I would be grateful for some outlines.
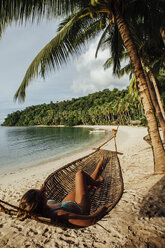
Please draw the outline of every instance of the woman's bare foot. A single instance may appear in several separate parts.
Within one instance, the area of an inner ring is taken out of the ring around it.
[[[98,176],[100,177],[96,180],[96,185],[93,187],[96,189],[98,189],[103,181],[104,181],[104,178],[102,176]]]
[[[98,183],[102,183],[104,180],[105,179],[101,176],[99,176],[99,178],[95,181]]]

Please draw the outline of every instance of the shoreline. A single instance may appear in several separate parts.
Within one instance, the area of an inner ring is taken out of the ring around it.
[[[154,168],[152,152],[151,147],[142,138],[148,133],[145,127],[120,126],[117,136],[117,143],[118,151],[124,155],[118,155],[123,176],[124,184],[124,191],[121,199],[112,211],[108,214],[95,225],[81,229],[71,229],[46,225],[32,220],[26,220],[22,223],[14,217],[8,216],[0,212],[0,247],[10,247],[17,248],[28,247],[33,248],[37,247],[52,248],[57,247],[72,248],[76,247],[81,248],[85,247],[104,248],[139,248],[156,247],[161,248],[165,247],[165,241],[164,237],[165,229],[165,211],[164,207],[165,193],[163,189],[165,182],[165,175],[152,175]],[[18,206],[20,197],[30,188],[39,188],[48,175],[54,171],[54,162],[50,162],[43,166],[39,166],[0,177],[0,199],[11,203]],[[93,150],[88,149],[84,150],[56,161],[56,170],[64,165],[88,154]],[[114,150],[114,142],[112,140],[103,147],[105,149]],[[107,129],[115,128],[115,126],[92,126]]]
[[[78,148],[74,148],[74,149],[69,151],[65,151],[65,153],[60,154],[53,157],[46,158],[45,160],[39,161],[38,162],[36,161],[32,164],[28,165],[30,166],[12,168],[12,167],[9,169],[10,171],[2,173],[0,171],[0,180],[4,175],[13,174],[23,170],[24,171],[25,169],[25,171],[29,169],[34,167],[45,166],[50,163],[57,162],[55,161],[61,160],[61,158],[67,159],[65,158],[70,157],[71,157],[75,154],[73,153],[80,153],[85,151],[86,150],[91,149],[91,147],[95,147],[99,146],[99,144],[104,142],[107,138],[106,138],[108,134],[105,133],[104,137],[101,137],[96,140],[92,140],[86,144],[85,143]],[[93,130],[95,130],[95,126],[75,126],[77,129],[77,127],[84,128],[89,128]],[[58,126],[53,126],[56,127],[60,127]],[[109,133],[110,135],[110,132]]]
[[[18,170],[6,173],[0,174],[0,186],[7,181],[8,181],[8,177],[10,178],[10,182],[12,181],[13,183],[12,177],[15,181],[15,176],[19,178],[24,175],[27,174],[28,176],[32,174],[34,174],[34,172],[40,170],[40,171],[49,170],[47,169],[53,170],[50,172],[51,174],[54,170],[58,169],[68,163],[79,158],[87,155],[93,151],[93,148],[95,148],[107,140],[107,134],[105,134],[105,137],[103,137],[97,140],[98,141],[93,141],[86,146],[83,146],[75,150],[74,150],[62,155],[60,155],[57,157],[51,158],[45,161],[37,163],[28,167],[23,168],[19,168]],[[77,127],[90,128],[94,129],[98,127],[106,127],[104,126],[74,126]],[[111,128],[108,128],[109,131],[111,131]],[[49,176],[49,172],[48,171],[48,174]],[[55,168],[54,166],[55,163]]]

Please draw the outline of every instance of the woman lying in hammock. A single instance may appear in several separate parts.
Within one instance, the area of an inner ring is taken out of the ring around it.
[[[40,190],[32,189],[26,192],[22,198],[20,202],[20,208],[21,208],[35,214],[39,214],[44,217],[51,218],[52,220],[58,218],[58,220],[64,222],[68,222],[77,226],[88,226],[96,223],[104,214],[109,206],[113,204],[108,204],[100,208],[95,212],[89,215],[90,207],[88,196],[89,190],[93,187],[98,188],[103,181],[103,179],[100,175],[104,169],[103,164],[103,157],[101,157],[99,162],[95,170],[91,176],[83,171],[77,171],[75,178],[75,191],[71,192],[65,197],[61,203],[57,203],[51,199],[47,199],[45,190],[44,185]]]

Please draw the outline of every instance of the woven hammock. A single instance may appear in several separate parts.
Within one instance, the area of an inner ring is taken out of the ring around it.
[[[116,152],[111,151],[102,149],[100,147],[88,155],[72,162],[68,164],[57,170],[48,176],[44,183],[46,190],[47,198],[55,200],[57,202],[61,202],[67,194],[74,190],[75,175],[77,171],[82,170],[89,174],[92,174],[96,167],[100,159],[100,155],[104,157],[103,165],[105,168],[102,173],[104,180],[100,186],[97,190],[91,189],[89,192],[90,206],[91,204],[90,213],[96,211],[100,207],[105,205],[108,203],[112,203],[112,204],[107,211],[108,212],[115,206],[121,197],[123,190],[123,180],[119,160]],[[4,201],[0,200],[0,211],[12,215],[17,215],[17,212],[21,209]],[[20,210],[27,214],[27,216],[38,221],[50,223],[51,221],[45,218],[28,213],[24,210]],[[117,135],[115,134],[106,142],[103,145],[111,139]],[[4,206],[5,204],[11,207],[10,209]]]
[[[102,174],[104,180],[100,187],[96,190],[92,188],[89,192],[90,206],[91,206],[90,213],[96,211],[99,207],[104,205],[108,203],[113,203],[112,207],[117,203],[121,196],[123,191],[123,183],[121,171],[118,158],[116,152],[105,150],[97,150],[89,155],[68,164],[61,169],[57,170],[48,177],[45,182],[46,190],[48,199],[53,199],[57,201],[57,202],[61,202],[66,195],[70,192],[74,190],[75,175],[78,170],[82,170],[89,174],[92,174],[96,167],[100,159],[100,155],[104,157],[103,165],[105,168]]]

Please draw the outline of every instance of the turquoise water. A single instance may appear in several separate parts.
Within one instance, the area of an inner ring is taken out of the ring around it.
[[[60,157],[66,154],[87,146],[100,140],[106,136],[102,133],[98,135],[94,134],[89,134],[91,129],[87,128],[74,127],[4,127],[0,126],[0,174],[8,173],[13,172],[20,169],[31,166],[48,161],[55,158]]]

